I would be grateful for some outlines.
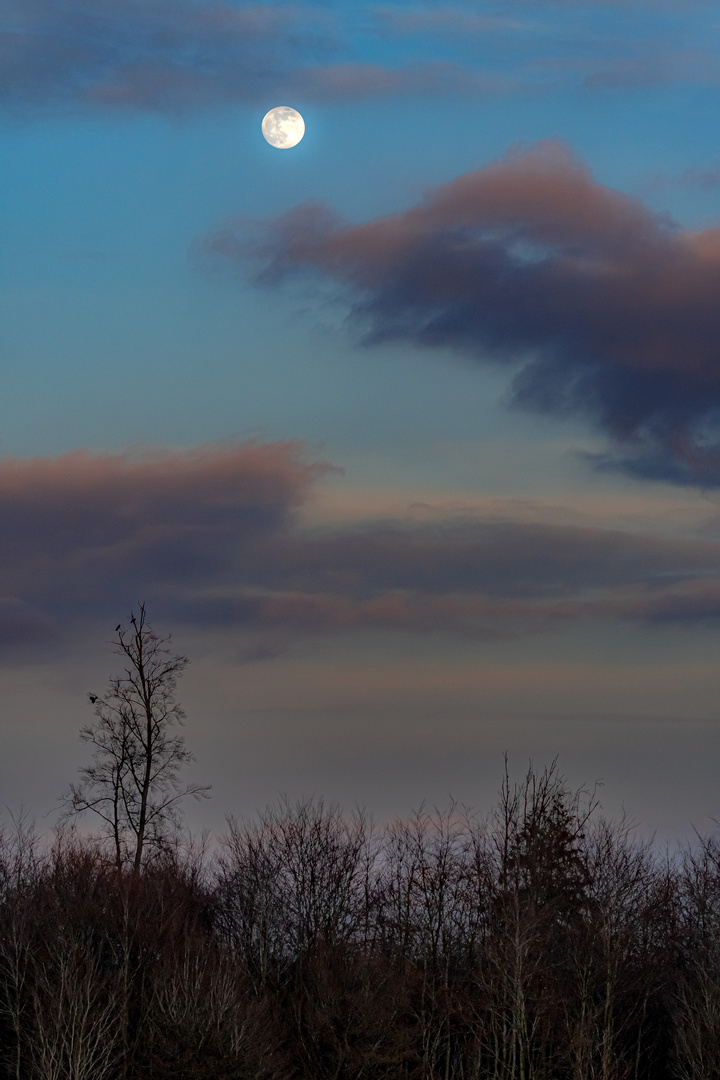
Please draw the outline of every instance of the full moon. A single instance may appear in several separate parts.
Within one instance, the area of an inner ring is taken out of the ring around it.
[[[291,148],[299,143],[305,132],[305,125],[302,116],[293,108],[286,106],[279,106],[270,110],[262,120],[262,133],[267,142],[274,147],[282,149]]]

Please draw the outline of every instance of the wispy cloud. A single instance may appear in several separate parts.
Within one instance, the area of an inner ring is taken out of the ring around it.
[[[379,7],[373,11],[373,16],[379,23],[384,33],[403,35],[414,34],[447,34],[451,36],[485,34],[496,31],[519,30],[523,31],[531,28],[527,21],[511,15],[501,15],[458,7]]]
[[[0,99],[5,106],[105,105],[157,110],[175,110],[232,100],[257,99],[300,53],[318,59],[338,48],[331,25],[319,10],[290,5],[236,4],[222,0],[143,0],[2,0],[0,7]]]
[[[349,99],[383,96],[454,95],[504,93],[511,89],[563,82],[596,86],[673,79],[712,81],[717,64],[708,32],[694,50],[681,44],[676,19],[688,19],[697,8],[648,1],[620,4],[558,0],[557,4],[513,3],[500,14],[493,8],[357,4],[337,9],[318,2],[275,4],[233,0],[0,0],[0,108],[26,114],[71,109],[113,109],[174,114],[231,103],[259,103],[288,95],[325,103],[329,94]],[[598,25],[592,15],[612,8],[611,25]],[[385,47],[389,35],[394,45],[389,61]]]
[[[644,187],[647,192],[653,192],[683,189],[688,189],[706,192],[713,192],[720,188],[720,166],[713,164],[703,167],[696,166],[688,168],[679,173],[657,172],[651,174],[646,178]]]
[[[17,644],[41,650],[71,637],[84,626],[120,618],[140,599],[147,599],[158,618],[189,627],[230,630],[243,636],[246,656],[266,656],[305,637],[361,629],[488,638],[519,635],[578,620],[603,619],[661,622],[703,622],[720,618],[720,543],[713,537],[659,537],[594,526],[557,525],[511,515],[439,511],[424,517],[371,518],[313,528],[297,514],[330,466],[310,463],[298,443],[245,444],[126,455],[95,455],[79,452],[54,459],[0,461],[0,654],[13,661]]]
[[[370,25],[378,36],[392,39],[396,48],[426,48],[451,56],[471,70],[479,70],[503,80],[505,88],[555,88],[571,85],[589,90],[625,89],[672,82],[718,84],[717,27],[711,17],[712,6],[703,0],[688,5],[672,0],[630,0],[626,3],[613,0],[558,0],[546,4],[525,0],[511,0],[500,11],[496,6],[471,4],[436,7],[431,5],[380,6],[373,10]]]
[[[477,363],[504,363],[517,368],[512,385],[512,404],[546,414],[584,416],[612,437],[620,453],[597,464],[680,483],[720,484],[720,305],[720,228],[690,234],[650,211],[639,201],[595,182],[588,169],[560,142],[547,142],[519,151],[432,191],[423,202],[407,211],[353,226],[340,222],[326,206],[306,205],[256,227],[229,224],[204,239],[204,250],[224,261],[256,263],[258,281],[272,286],[288,275],[313,273],[334,280],[347,296],[353,323],[366,347],[392,340],[470,355]]]
[[[482,77],[449,60],[408,58],[388,67],[355,54],[340,19],[322,5],[244,3],[221,0],[0,0],[0,107],[22,111],[71,108],[132,110],[175,113],[233,102],[263,102],[277,95],[294,94],[304,99],[327,101],[327,93],[352,98],[390,94],[460,93],[484,87]]]

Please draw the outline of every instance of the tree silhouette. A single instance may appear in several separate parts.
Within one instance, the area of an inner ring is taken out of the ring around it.
[[[90,810],[104,822],[104,829],[112,840],[117,868],[130,863],[136,872],[148,854],[164,850],[179,824],[181,802],[185,797],[205,798],[210,788],[199,785],[181,786],[180,769],[195,759],[176,730],[186,717],[175,696],[177,681],[189,663],[187,657],[168,648],[172,638],[159,638],[148,622],[145,605],[140,603],[138,615],[131,613],[129,626],[118,625],[114,651],[128,662],[122,675],[112,677],[104,695],[89,695],[97,721],[79,730],[81,740],[93,747],[93,764],[80,769],[81,783],[71,785],[64,801],[70,818]]]

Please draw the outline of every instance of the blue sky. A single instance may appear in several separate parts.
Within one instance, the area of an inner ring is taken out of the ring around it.
[[[504,748],[518,766],[557,755],[573,783],[603,778],[610,813],[624,803],[645,829],[679,833],[719,812],[712,760],[718,739],[720,358],[715,327],[720,309],[720,16],[714,3],[620,2],[293,5],[167,0],[0,0],[0,512],[6,536],[0,597],[0,684],[7,735],[1,801],[46,812],[83,756],[74,734],[87,719],[83,694],[113,670],[108,633],[139,599],[193,660],[183,686],[199,779],[216,784],[205,818],[215,828],[225,812],[249,812],[278,794],[317,792],[388,815],[452,793],[468,803],[492,803]],[[261,116],[278,103],[301,110],[307,135],[295,149],[277,152],[261,138]]]

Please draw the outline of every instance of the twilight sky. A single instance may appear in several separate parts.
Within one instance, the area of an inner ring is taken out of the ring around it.
[[[189,811],[190,823],[221,829],[224,813],[247,814],[278,796],[318,794],[384,817],[452,796],[483,811],[494,801],[506,749],[514,774],[554,759],[573,786],[598,780],[606,812],[628,811],[645,833],[680,837],[720,816],[720,16],[716,0],[480,0],[470,3],[243,3],[236,0],[0,0],[0,803],[45,815],[86,760],[76,729],[91,719],[85,692],[101,690],[116,666],[108,641],[138,600],[192,662],[180,688],[197,783],[213,783],[213,800]],[[292,105],[304,115],[307,135],[295,149],[278,151],[263,141],[260,120],[273,105]]]

